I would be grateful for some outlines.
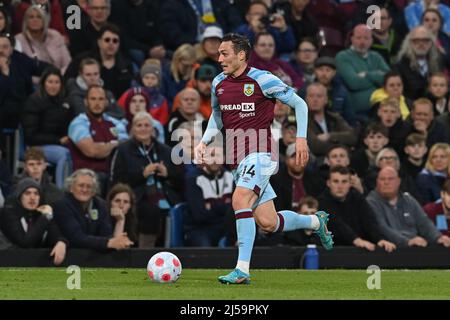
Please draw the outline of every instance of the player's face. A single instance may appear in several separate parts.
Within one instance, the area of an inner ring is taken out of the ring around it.
[[[382,123],[385,127],[390,128],[394,125],[400,116],[400,114],[399,109],[389,105],[382,105],[378,110],[378,115]]]
[[[93,196],[95,195],[94,186],[94,180],[91,176],[87,175],[79,175],[75,180],[71,187],[70,191],[73,195],[75,199],[82,203],[86,203],[90,201]]]
[[[431,80],[429,85],[429,89],[430,93],[432,93],[434,97],[441,98],[445,96],[447,94],[448,90],[447,80],[445,78],[441,77],[434,76]]]
[[[21,198],[21,203],[23,207],[27,210],[35,210],[39,205],[40,198],[39,191],[35,188],[28,188],[22,193]]]
[[[347,195],[351,187],[350,179],[350,175],[341,174],[336,172],[331,174],[329,179],[327,181],[327,185],[329,188],[332,195],[336,198],[340,199],[344,199]]]
[[[115,195],[111,202],[111,208],[119,208],[125,214],[127,214],[131,207],[131,200],[130,196],[127,192],[123,192]]]
[[[231,41],[225,41],[220,44],[219,49],[219,56],[218,61],[222,68],[225,75],[232,75],[240,69],[245,62],[245,53],[242,51],[237,54],[234,51],[233,45]]]
[[[341,148],[336,148],[332,150],[331,150],[328,155],[328,162],[330,167],[342,166],[347,167],[350,163],[347,151],[345,149]]]
[[[393,76],[395,77],[391,77],[387,80],[385,88],[384,88],[389,97],[398,98],[400,98],[403,93],[403,83],[401,77],[397,76]]]
[[[438,148],[440,149],[436,149],[436,150],[431,157],[431,163],[435,170],[441,172],[446,172],[447,170],[449,161],[448,156],[447,150],[446,150],[442,148]]]
[[[40,181],[47,166],[46,162],[43,160],[29,160],[25,162],[24,170],[28,175],[28,176],[37,181]]]

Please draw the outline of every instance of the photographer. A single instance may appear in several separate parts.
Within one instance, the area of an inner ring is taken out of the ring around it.
[[[278,13],[269,14],[269,9],[263,1],[257,0],[251,3],[245,16],[247,23],[239,26],[235,31],[235,32],[246,36],[250,41],[253,44],[256,35],[263,32],[268,32],[274,37],[276,45],[277,54],[289,54],[295,49],[295,37],[291,28],[287,25],[284,16]]]

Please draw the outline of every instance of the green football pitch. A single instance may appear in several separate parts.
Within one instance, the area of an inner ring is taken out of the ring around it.
[[[171,284],[152,283],[148,278],[145,269],[99,269],[81,268],[80,277],[81,290],[69,290],[66,285],[71,274],[66,273],[66,268],[0,268],[0,300],[9,299],[113,299],[201,300],[210,299],[219,300],[266,299],[281,300],[314,299],[450,299],[450,270],[383,270],[380,274],[381,289],[369,290],[367,286],[368,278],[372,275],[363,270],[324,270],[316,271],[294,270],[252,270],[252,283],[248,285],[222,285],[216,280],[218,276],[228,272],[227,270],[184,269],[178,282]]]

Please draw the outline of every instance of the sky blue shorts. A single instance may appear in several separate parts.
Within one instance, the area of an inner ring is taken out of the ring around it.
[[[277,162],[272,160],[270,153],[251,153],[241,161],[236,169],[232,171],[236,186],[249,189],[255,192],[259,196],[252,209],[256,208],[259,205],[276,198],[276,195],[272,187],[269,182],[271,176],[276,172],[278,164]]]

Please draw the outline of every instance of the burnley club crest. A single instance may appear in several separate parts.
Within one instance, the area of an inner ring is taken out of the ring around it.
[[[249,97],[250,96],[254,93],[254,84],[244,84],[244,94]]]

